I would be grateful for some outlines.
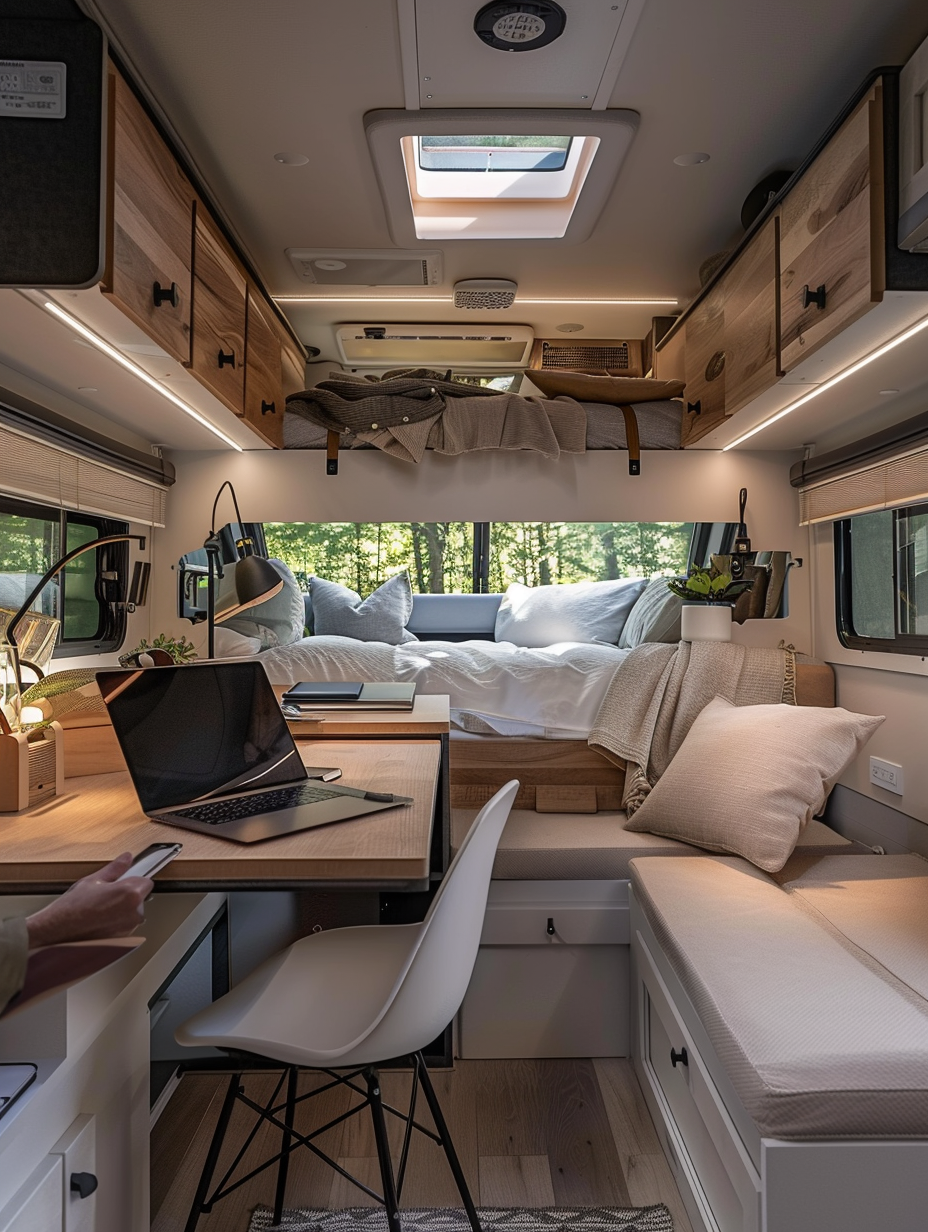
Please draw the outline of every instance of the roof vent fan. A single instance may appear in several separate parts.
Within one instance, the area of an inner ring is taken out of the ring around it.
[[[484,310],[503,309],[511,307],[514,301],[517,290],[517,282],[501,279],[473,279],[455,282],[454,287],[454,306],[458,308]]]

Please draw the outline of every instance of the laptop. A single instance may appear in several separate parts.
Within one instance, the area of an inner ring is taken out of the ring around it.
[[[97,681],[143,811],[153,820],[232,841],[252,843],[411,803],[411,798],[310,780],[262,665],[255,662],[208,662],[200,664],[98,671]]]

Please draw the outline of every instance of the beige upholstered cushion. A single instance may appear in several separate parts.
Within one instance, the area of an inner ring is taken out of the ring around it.
[[[677,841],[645,833],[633,833],[625,827],[626,817],[622,812],[540,814],[534,811],[512,809],[497,850],[492,875],[495,880],[624,880],[630,876],[630,860],[642,856],[709,855],[699,849]],[[821,822],[813,821],[802,833],[796,853],[783,869],[783,876],[796,876],[832,854],[869,854],[869,849],[846,839]],[[457,853],[477,814],[477,810],[452,809],[451,854]]]
[[[625,622],[618,642],[619,648],[632,648],[647,642],[678,643],[681,636],[682,599],[668,589],[666,578],[657,578],[649,582],[634,604]]]
[[[568,396],[577,400],[618,405],[670,399],[681,395],[684,389],[684,381],[664,381],[646,378],[589,375],[571,371],[530,369],[525,372],[531,382],[548,397]]]
[[[803,827],[821,810],[834,783],[883,720],[883,716],[858,715],[845,710],[783,705],[736,706],[717,696],[698,716],[670,764],[628,823],[628,829],[647,831],[717,851],[741,855],[769,873],[780,870],[795,847]],[[734,764],[741,768],[737,777],[730,772]]]
[[[922,901],[920,925],[912,912],[898,916],[893,900],[880,901],[886,881],[869,888],[859,877],[876,872],[890,856],[820,861],[821,905],[828,874],[841,880],[830,894],[829,914],[853,928],[854,944],[838,934],[757,870],[734,857],[637,859],[631,865],[635,897],[696,1012],[731,1083],[762,1136],[781,1139],[828,1138],[925,1137],[928,1124],[928,1004],[917,992],[924,986],[928,877],[903,891],[906,902]],[[901,942],[907,957],[898,961],[891,947]],[[871,960],[865,947],[891,964]],[[909,962],[918,962],[921,974],[915,976]]]

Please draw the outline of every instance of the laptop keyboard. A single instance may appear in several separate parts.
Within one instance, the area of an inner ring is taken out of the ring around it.
[[[309,784],[304,784],[231,799],[213,801],[172,812],[170,816],[185,818],[212,825],[218,825],[264,813],[270,813],[297,806],[343,797],[344,793]]]

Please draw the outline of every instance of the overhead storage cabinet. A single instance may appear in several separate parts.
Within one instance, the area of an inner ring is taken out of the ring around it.
[[[281,339],[264,306],[260,294],[249,284],[247,294],[245,373],[243,414],[250,426],[276,448],[282,448],[284,403]]]

